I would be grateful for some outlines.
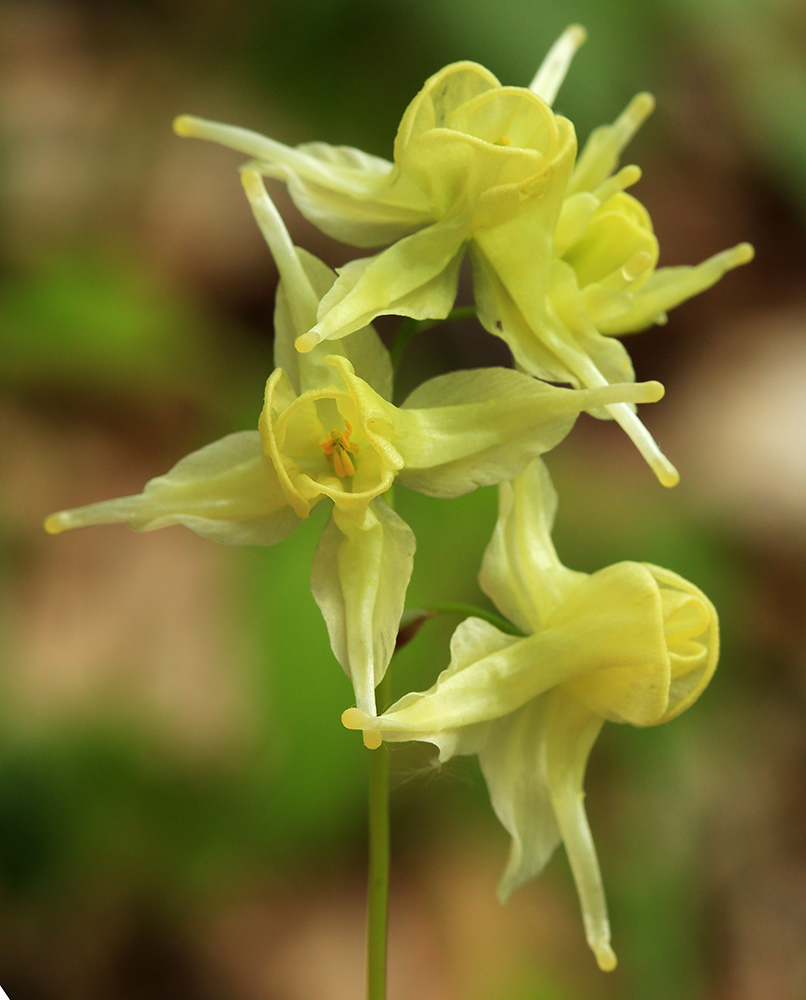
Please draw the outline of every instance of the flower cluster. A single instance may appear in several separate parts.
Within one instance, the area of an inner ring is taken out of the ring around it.
[[[310,585],[327,625],[334,654],[352,681],[356,702],[342,717],[374,749],[384,741],[425,740],[437,745],[441,758],[478,753],[496,813],[512,837],[511,857],[500,888],[502,896],[539,872],[561,839],[566,847],[580,896],[588,940],[603,970],[615,965],[598,865],[583,806],[583,779],[588,755],[604,720],[651,726],[675,717],[697,698],[713,674],[719,652],[716,612],[700,590],[669,571],[641,563],[622,562],[589,576],[563,567],[549,537],[556,499],[540,457],[562,441],[582,411],[619,423],[665,486],[679,477],[636,414],[636,404],[660,400],[664,390],[658,382],[636,383],[629,355],[617,336],[665,321],[667,310],[716,282],[726,271],[752,258],[745,243],[693,267],[657,268],[658,246],[647,211],[627,190],[641,175],[634,165],[618,169],[620,154],[653,107],[649,95],[639,94],[613,124],[595,130],[578,157],[574,126],[550,107],[584,33],[573,26],[555,44],[529,88],[502,86],[487,69],[470,62],[449,65],[430,78],[402,116],[391,163],[351,148],[312,143],[293,148],[246,130],[184,116],[174,122],[177,134],[214,140],[251,157],[241,174],[246,195],[280,273],[275,312],[275,359],[256,429],[232,434],[182,459],[168,473],[147,483],[142,493],[55,514],[44,525],[52,533],[92,524],[124,522],[141,531],[181,523],[202,535],[227,544],[275,545],[292,532],[323,499],[333,510],[316,551]],[[450,664],[426,693],[410,693],[379,715],[374,694],[394,651],[414,559],[414,533],[387,501],[393,482],[435,497],[455,497],[481,486],[500,485],[500,515],[481,567],[481,586],[520,635],[505,633],[478,617],[467,618],[453,634]],[[370,323],[381,314],[436,321],[452,312],[464,255],[470,259],[477,319],[510,347],[515,367],[450,372],[421,384],[400,406],[393,406],[391,357]],[[283,180],[300,211],[324,232],[357,248],[386,247],[334,271],[293,242],[264,185],[263,177]]]

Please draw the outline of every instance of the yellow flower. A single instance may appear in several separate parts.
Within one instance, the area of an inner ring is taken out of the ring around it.
[[[455,300],[458,271],[466,243],[480,230],[494,228],[527,211],[540,233],[545,257],[551,256],[550,237],[573,165],[577,142],[571,122],[554,114],[547,103],[527,88],[503,87],[489,71],[473,62],[451,64],[430,78],[405,111],[394,145],[394,164],[350,148],[310,142],[295,149],[243,129],[181,115],[174,123],[177,134],[215,140],[255,157],[249,168],[288,182],[290,192],[301,211],[328,234],[358,247],[394,242],[383,254],[349,263],[319,307],[318,321],[297,340],[299,350],[309,350],[323,339],[338,339],[365,325],[364,317],[390,313],[418,318],[445,318]]]
[[[392,376],[389,356],[371,326],[301,356],[292,346],[301,329],[306,329],[336,275],[320,261],[293,244],[257,173],[245,170],[243,178],[255,216],[282,274],[275,315],[275,370],[268,379],[258,430],[235,433],[182,459],[170,472],[147,483],[142,493],[51,515],[44,524],[50,533],[93,524],[124,522],[141,531],[179,523],[215,540],[231,544],[274,544],[289,534],[326,497],[333,501],[333,515],[316,553],[311,588],[326,620],[334,652],[353,682],[358,703],[369,715],[375,712],[374,692],[391,658],[416,546],[410,529],[382,498],[394,480],[431,496],[453,497],[516,476],[532,458],[554,447],[569,432],[580,411],[616,401],[647,402],[662,397],[658,382],[585,391],[556,388],[509,369],[488,369],[451,373],[423,383],[399,408],[390,403]]]
[[[718,254],[695,267],[656,268],[659,248],[647,210],[625,190],[641,178],[639,167],[627,166],[613,174],[623,149],[655,106],[651,95],[638,94],[614,124],[594,131],[583,149],[564,192],[562,207],[553,234],[553,252],[539,283],[529,271],[512,267],[513,248],[529,241],[528,227],[517,217],[506,227],[480,234],[470,249],[479,319],[488,331],[506,340],[519,367],[540,378],[588,386],[629,381],[635,376],[628,352],[615,336],[667,321],[666,311],[715,284],[727,271],[752,259],[753,249],[745,243]],[[664,485],[674,486],[680,477],[629,406],[618,406],[593,415],[614,418],[628,434]]]
[[[255,158],[250,167],[284,181],[301,212],[329,235],[360,248],[393,243],[385,252],[347,264],[320,305],[315,319],[296,342],[303,352],[325,339],[340,339],[384,313],[418,318],[445,318],[455,301],[460,263],[467,248],[472,259],[478,316],[489,331],[506,340],[523,370],[538,377],[590,388],[635,379],[626,349],[611,336],[663,321],[667,310],[716,282],[726,270],[750,259],[753,252],[745,243],[696,267],[656,269],[657,245],[646,210],[624,191],[641,177],[637,166],[614,172],[621,152],[654,105],[650,95],[639,94],[615,124],[595,130],[575,166],[576,138],[572,124],[549,107],[585,34],[574,25],[555,44],[529,88],[503,86],[486,68],[470,62],[453,63],[432,76],[404,113],[395,141],[393,163],[351,148],[312,143],[293,148],[244,129],[182,115],[174,124],[178,134],[217,141]],[[679,476],[627,403],[606,405],[594,415],[617,419],[665,485],[675,485]]]
[[[506,634],[476,617],[459,625],[451,641],[451,663],[428,692],[405,695],[381,716],[370,719],[357,708],[347,709],[342,718],[347,728],[362,729],[368,747],[384,741],[423,740],[437,744],[443,762],[455,754],[478,754],[496,813],[512,838],[509,862],[498,891],[501,898],[541,871],[561,839],[565,844],[581,903],[587,940],[602,970],[615,968],[602,881],[584,806],[583,780],[588,755],[605,720],[643,726],[661,724],[681,713],[697,699],[712,677],[718,659],[718,624],[715,610],[702,591],[673,573],[648,564],[622,562],[590,575],[569,570],[559,562],[550,537],[556,500],[545,466],[538,460],[511,483],[500,485],[499,520],[483,561],[479,582],[501,611],[525,634],[522,638]]]

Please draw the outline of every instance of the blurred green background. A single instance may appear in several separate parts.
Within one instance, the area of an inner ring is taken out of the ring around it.
[[[40,525],[47,512],[137,490],[188,452],[228,432],[255,426],[270,365],[275,270],[239,188],[236,153],[172,136],[170,120],[182,111],[248,126],[289,143],[320,139],[388,155],[401,112],[427,76],[452,59],[477,59],[510,84],[527,84],[548,46],[571,19],[590,30],[555,106],[575,121],[580,137],[617,115],[636,90],[653,90],[659,107],[627,154],[645,170],[635,193],[651,209],[665,264],[692,263],[745,238],[757,246],[757,260],[630,343],[639,377],[664,380],[668,396],[644,417],[684,477],[678,489],[663,491],[618,429],[584,418],[549,462],[561,497],[556,543],[567,564],[589,572],[625,557],[664,564],[701,585],[720,609],[725,640],[721,666],[705,698],[671,726],[643,731],[607,725],[590,760],[587,802],[609,898],[619,970],[605,977],[588,954],[564,855],[502,908],[493,895],[508,849],[474,762],[460,759],[439,770],[423,745],[396,751],[390,1000],[571,1000],[582,999],[802,1000],[806,993],[806,663],[803,620],[806,591],[806,12],[799,0],[577,0],[297,0],[172,0],[8,0],[0,3],[0,933],[0,984],[12,999],[352,1000],[362,995],[366,751],[338,722],[352,690],[334,660],[306,582],[325,507],[275,550],[224,550],[179,528],[143,535],[112,527],[48,539]],[[442,504],[399,490],[396,503],[417,534],[419,550],[408,604],[484,599],[474,578],[496,514],[494,489]],[[441,370],[507,361],[499,345],[470,327],[452,326],[412,344],[400,377],[405,388]],[[427,687],[445,664],[453,619],[428,623],[396,665],[398,690]],[[272,189],[297,241],[335,265],[352,256],[301,219],[278,186]]]

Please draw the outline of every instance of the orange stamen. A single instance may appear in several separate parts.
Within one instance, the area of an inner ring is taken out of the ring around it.
[[[357,457],[360,451],[360,447],[350,441],[352,430],[351,424],[345,419],[345,431],[334,429],[330,431],[328,437],[320,444],[328,460],[332,462],[337,476],[343,478],[355,475],[356,470],[353,458]]]

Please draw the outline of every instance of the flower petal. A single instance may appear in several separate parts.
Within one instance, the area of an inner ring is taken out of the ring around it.
[[[548,787],[545,745],[547,712],[551,703],[551,694],[532,701],[514,713],[489,725],[486,742],[479,752],[479,761],[496,815],[512,838],[507,866],[498,888],[499,899],[505,903],[513,890],[539,874],[552,855],[561,838]]]
[[[522,641],[499,630],[489,623],[477,618],[468,618],[460,624],[451,638],[451,663],[428,692],[411,692],[402,697],[382,715],[377,717],[358,708],[347,709],[341,717],[346,728],[363,730],[365,744],[378,746],[381,740],[392,742],[415,740],[430,742],[440,748],[440,761],[446,761],[457,753],[475,753],[482,747],[489,728],[488,718],[497,718],[494,708],[485,718],[483,712],[463,719],[461,700],[455,705],[456,713],[441,719],[433,714],[429,700],[444,684],[467,670],[472,675],[480,661],[493,660]],[[470,688],[474,677],[469,676]]]
[[[600,870],[593,840],[584,807],[584,776],[589,754],[603,724],[601,718],[561,691],[552,692],[545,719],[545,769],[551,801],[573,874],[581,904],[586,937],[602,971],[610,971],[616,967],[616,957],[610,945],[610,928]]]
[[[529,86],[530,90],[542,98],[547,104],[552,105],[561,85],[565,78],[574,55],[586,40],[587,34],[584,28],[576,23],[568,27],[550,49]]]
[[[339,270],[339,278],[320,303],[318,323],[296,341],[297,349],[306,353],[323,340],[339,339],[365,326],[379,315],[392,314],[416,318],[443,318],[448,315],[455,301],[462,247],[467,237],[467,222],[460,219],[433,225],[399,241],[378,255],[354,261]]]
[[[479,64],[465,61],[448,65],[429,78],[404,112],[395,140],[394,153],[395,162],[400,162],[408,144],[429,130],[444,127],[450,115],[469,100],[489,90],[500,88],[500,83],[492,73]]]
[[[544,171],[545,156],[542,150],[501,144],[450,128],[432,129],[410,144],[400,168],[425,191],[438,218],[445,219],[473,206],[472,228],[493,226],[510,218],[519,210],[520,192]],[[529,117],[505,106],[510,103],[532,110],[535,104],[545,113],[539,116],[533,131],[538,132],[551,112],[528,92],[502,88],[476,99],[483,105],[459,125],[493,135],[501,135],[499,129],[514,128],[513,120]],[[551,128],[545,126],[542,131],[549,136],[534,139],[543,147],[550,147]],[[510,102],[504,100],[508,95],[517,99]]]
[[[482,369],[450,373],[428,381],[414,391],[394,417],[398,438],[397,447],[405,462],[399,480],[406,486],[432,496],[459,496],[479,486],[498,483],[519,474],[531,459],[555,446],[570,430],[579,412],[607,404],[611,400],[655,401],[663,394],[659,383],[608,386],[598,390],[571,390],[548,385],[511,369]]]
[[[532,286],[515,272],[502,271],[488,255],[482,241],[476,239],[477,249],[474,259],[474,279],[482,282],[480,294],[481,309],[479,315],[487,329],[508,342],[519,366],[540,377],[558,378],[558,372],[563,371],[562,380],[589,387],[630,380],[635,376],[627,350],[613,350],[614,340],[601,335],[587,315],[573,269],[566,262],[556,259],[543,269],[544,273]],[[609,416],[617,421],[636,446],[664,486],[674,486],[679,480],[679,475],[630,406],[624,403],[606,404],[606,414],[593,412],[595,416]]]
[[[602,322],[599,329],[604,333],[616,335],[638,331],[656,323],[665,323],[666,317],[665,312],[713,286],[730,270],[753,260],[754,250],[750,244],[742,243],[730,249],[720,252],[698,265],[662,268],[658,269],[635,296],[632,308],[614,320]]]
[[[488,332],[504,340],[510,348],[517,366],[535,377],[552,382],[569,382],[575,386],[579,386],[579,380],[570,372],[565,364],[549,349],[532,329],[517,306],[498,275],[475,242],[470,242],[469,253],[472,267],[474,296],[479,321]]]
[[[210,140],[255,158],[253,165],[260,173],[287,182],[292,199],[306,218],[332,237],[356,246],[377,246],[401,237],[434,220],[422,193],[398,173],[392,163],[349,147],[336,147],[321,143],[310,143],[294,148],[243,128],[221,124],[190,116],[181,116],[174,121],[174,130],[179,135]]]
[[[583,236],[567,249],[563,259],[573,267],[579,289],[601,281],[609,287],[619,287],[613,285],[614,279],[619,279],[624,268],[639,256],[644,260],[637,281],[646,280],[658,259],[658,242],[653,232],[651,220],[645,208],[633,196],[620,191],[608,200],[594,213]],[[632,287],[637,283],[634,279],[628,284]]]
[[[326,345],[303,356],[295,349],[295,340],[314,324],[320,301],[329,292],[337,277],[334,271],[313,255],[294,246],[283,221],[265,189],[260,175],[254,170],[247,169],[242,172],[242,180],[258,225],[271,250],[281,278],[277,292],[274,321],[274,353],[275,367],[285,370],[297,394],[333,384],[333,368],[325,362],[328,355],[340,355],[349,359],[358,375],[367,381],[385,398],[392,398],[392,369],[389,353],[372,327],[368,326],[358,330],[343,344]]]
[[[539,459],[532,462],[521,475],[499,486],[499,516],[492,538],[484,554],[479,580],[481,588],[504,615],[522,631],[527,633],[539,630],[557,606],[563,602],[568,591],[584,579],[585,575],[566,568],[559,560],[551,538],[557,502],[556,494],[545,465]]]
[[[263,460],[259,432],[248,431],[232,434],[183,458],[166,474],[149,481],[141,494],[102,502],[52,515],[45,522],[46,531],[53,533],[90,525],[126,522],[137,530],[153,530],[175,524],[183,524],[200,535],[222,543],[271,545],[282,540],[299,524],[299,519],[287,503],[272,467]]]
[[[664,630],[670,658],[671,678],[668,707],[660,721],[665,722],[680,714],[694,703],[709,683],[717,666],[719,654],[719,634],[718,617],[714,606],[701,590],[675,573],[653,565],[644,564],[659,586],[664,618]]]
[[[311,574],[312,593],[326,621],[334,654],[352,681],[359,709],[371,717],[376,713],[374,689],[383,677],[393,653],[407,587],[412,572],[415,543],[414,534],[405,522],[382,500],[372,502],[362,518],[351,518],[335,508],[318,546]]]
[[[546,629],[550,632],[557,628],[573,628],[577,647],[575,655],[585,659],[588,669],[563,684],[563,689],[602,718],[642,726],[657,724],[664,719],[669,706],[671,665],[664,624],[664,609],[658,585],[649,569],[641,563],[622,562],[598,571],[578,584],[547,620]]]
[[[651,94],[639,93],[630,102],[625,110],[613,124],[597,127],[590,135],[578,159],[568,186],[567,195],[571,195],[581,191],[591,191],[599,187],[614,171],[622,152],[655,108],[655,101]]]
[[[670,665],[664,637],[661,599],[651,574],[639,564],[620,564],[577,583],[538,633],[521,638],[505,636],[491,625],[472,618],[460,624],[451,642],[451,663],[428,692],[406,695],[374,723],[384,739],[421,739],[438,742],[433,736],[503,717],[560,684],[603,718],[647,724],[659,721],[668,704]]]

